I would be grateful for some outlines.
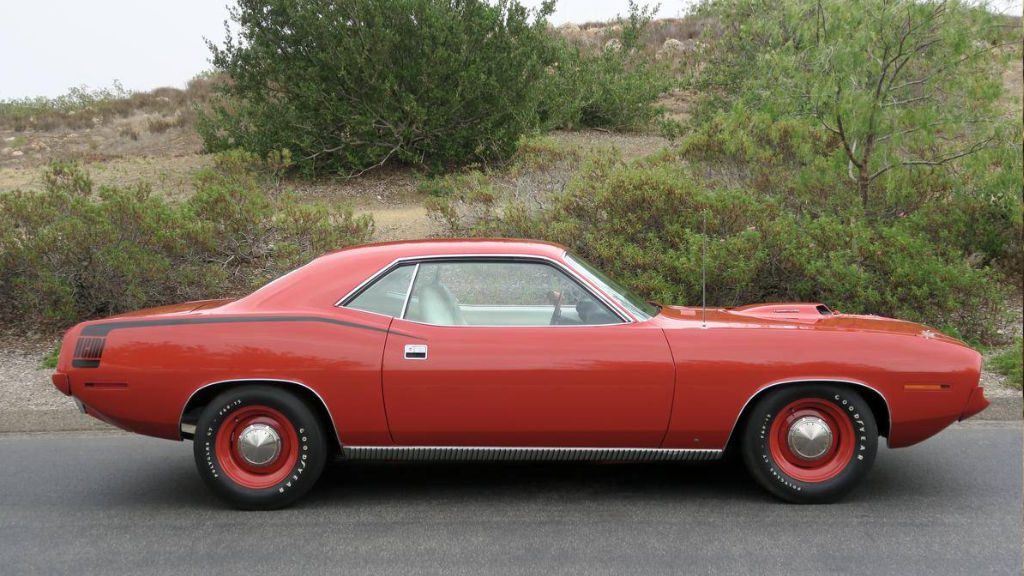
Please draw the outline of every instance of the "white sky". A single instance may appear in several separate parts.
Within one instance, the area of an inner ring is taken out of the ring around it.
[[[129,90],[147,90],[162,86],[183,86],[188,79],[210,67],[204,37],[220,42],[224,36],[223,23],[227,16],[226,0],[0,0],[0,99],[34,96],[55,96],[74,86],[108,87],[117,79]],[[627,11],[627,0],[559,0],[552,20],[556,24],[610,19]],[[659,17],[680,16],[693,0],[662,0]],[[1021,0],[996,0],[995,5],[1020,13]],[[521,0],[525,5],[538,6],[542,0]]]

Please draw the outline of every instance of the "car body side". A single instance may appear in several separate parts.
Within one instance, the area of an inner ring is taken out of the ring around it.
[[[438,241],[371,245],[329,254],[239,300],[195,302],[78,324],[66,334],[54,380],[55,386],[74,396],[90,414],[127,430],[168,439],[180,439],[196,402],[227,386],[245,382],[270,382],[300,391],[322,406],[341,446],[396,446],[388,419],[383,382],[383,355],[389,339],[427,343],[427,331],[413,323],[337,305],[341,298],[401,259],[436,256],[477,256],[542,259],[570,270],[563,247],[538,242],[494,241]],[[858,389],[882,414],[876,414],[892,447],[910,446],[987,406],[979,387],[981,356],[962,343],[906,321],[818,312],[818,305],[783,305],[731,310],[665,307],[652,319],[611,326],[606,330],[632,330],[647,343],[629,358],[666,382],[664,388],[647,387],[644,402],[657,404],[648,417],[639,406],[606,406],[606,411],[629,410],[664,431],[645,446],[616,446],[624,436],[602,437],[600,430],[570,443],[535,438],[535,445],[725,449],[746,408],[765,389],[810,382],[840,382]],[[628,393],[644,383],[623,377],[621,342],[595,338],[589,342],[585,371],[602,386]],[[426,413],[446,410],[449,398],[424,395],[415,408]],[[457,360],[486,371],[488,357],[466,357]],[[558,349],[539,351],[538,364],[558,361]],[[91,360],[89,342],[100,350],[101,361]],[[508,410],[529,410],[540,406],[510,405]],[[599,287],[587,282],[588,289],[607,299]],[[460,445],[458,436],[446,438],[448,444]],[[574,327],[550,327],[570,334]],[[469,332],[480,327],[449,327]],[[467,436],[464,445],[480,445]],[[512,340],[517,327],[506,327]]]

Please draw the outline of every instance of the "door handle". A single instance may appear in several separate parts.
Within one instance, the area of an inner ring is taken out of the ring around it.
[[[404,358],[411,360],[426,360],[428,355],[428,349],[427,345],[417,344],[409,344],[404,346]]]

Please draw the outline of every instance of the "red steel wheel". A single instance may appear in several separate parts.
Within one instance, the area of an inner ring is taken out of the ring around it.
[[[838,475],[851,461],[857,441],[852,422],[837,405],[827,400],[815,398],[803,398],[790,403],[782,409],[772,423],[769,434],[769,448],[776,463],[787,475],[802,482],[814,483],[826,481]]]
[[[271,487],[286,479],[299,457],[299,443],[295,428],[287,418],[279,411],[265,405],[253,405],[239,409],[221,423],[216,436],[217,447],[216,454],[221,469],[232,481],[246,488],[262,489]]]
[[[870,469],[877,453],[878,433],[875,417],[867,403],[854,387],[830,383],[809,382],[784,385],[759,395],[745,416],[738,444],[747,468],[756,481],[778,498],[795,503],[824,503],[836,501],[857,486]]]
[[[217,396],[202,410],[197,421],[193,450],[198,471],[209,487],[219,496],[238,508],[268,510],[289,505],[309,491],[321,474],[328,456],[329,446],[323,424],[311,405],[312,401],[282,387],[255,383],[232,387]]]

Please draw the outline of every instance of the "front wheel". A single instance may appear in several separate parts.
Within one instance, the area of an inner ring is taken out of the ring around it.
[[[859,394],[845,387],[826,384],[796,385],[773,391],[757,401],[745,423],[741,445],[745,464],[753,477],[773,495],[791,503],[826,503],[838,500],[859,484],[871,467],[877,453],[878,433],[875,419],[869,407]]]
[[[243,509],[273,509],[288,506],[312,488],[324,468],[328,448],[322,424],[306,403],[291,393],[271,386],[253,385],[231,389],[216,397],[202,412],[197,423],[194,445],[194,456],[200,475],[215,493],[234,506]]]

